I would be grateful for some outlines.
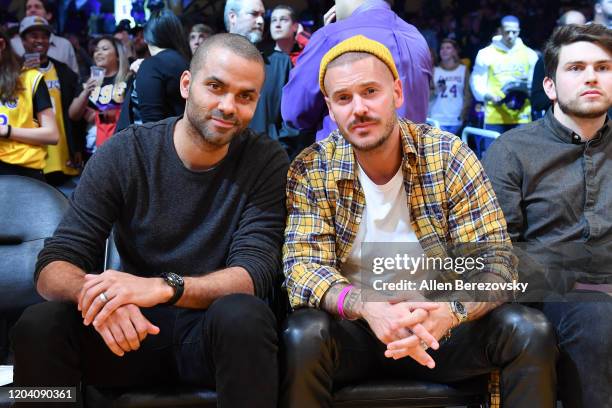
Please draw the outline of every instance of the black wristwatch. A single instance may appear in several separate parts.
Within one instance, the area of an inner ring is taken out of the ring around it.
[[[165,304],[170,305],[175,304],[181,297],[184,291],[184,282],[183,278],[179,275],[171,272],[163,272],[160,276],[166,283],[174,289],[174,294],[170,300]]]

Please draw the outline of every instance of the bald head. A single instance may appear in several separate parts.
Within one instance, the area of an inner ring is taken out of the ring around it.
[[[558,21],[558,25],[561,26],[572,24],[582,25],[586,23],[586,18],[581,12],[574,10],[569,10],[560,17]]]
[[[197,49],[191,61],[190,68],[191,73],[194,77],[204,64],[209,55],[219,48],[229,51],[246,60],[257,62],[264,71],[264,62],[260,52],[254,45],[243,36],[236,34],[223,33],[214,35],[206,39]]]

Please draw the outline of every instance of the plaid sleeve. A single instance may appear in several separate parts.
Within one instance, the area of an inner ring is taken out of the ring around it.
[[[463,143],[456,139],[451,148],[451,152],[446,171],[447,196],[449,201],[449,233],[451,242],[455,244],[462,243],[476,243],[480,245],[474,246],[467,245],[466,248],[472,247],[479,251],[479,256],[485,256],[487,268],[476,273],[488,273],[496,275],[507,282],[519,278],[516,271],[517,259],[513,254],[504,216],[496,197],[491,184],[475,154]],[[469,280],[475,279],[475,276],[465,276]]]
[[[303,161],[298,158],[292,164],[288,174],[287,187],[287,202],[288,218],[285,234],[285,242],[283,248],[283,267],[286,278],[285,283],[292,308],[309,307],[318,308],[323,296],[332,285],[339,282],[349,282],[338,272],[335,246],[334,207],[332,202],[328,198],[322,171],[308,171]]]

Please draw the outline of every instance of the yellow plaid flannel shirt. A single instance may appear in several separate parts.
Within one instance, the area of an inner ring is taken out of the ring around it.
[[[283,265],[290,302],[293,308],[306,307],[318,308],[323,296],[332,285],[348,281],[340,271],[349,254],[360,224],[365,204],[365,196],[356,174],[355,161],[352,148],[337,130],[327,138],[304,150],[292,163],[288,173],[287,192],[288,219],[283,250]],[[463,243],[500,243],[507,249],[511,246],[504,217],[487,176],[473,152],[455,136],[432,127],[399,119],[403,151],[402,168],[411,216],[411,224],[427,257],[445,256],[445,245]],[[516,259],[509,250],[493,250],[488,254],[485,272],[495,274],[508,282],[516,278]]]

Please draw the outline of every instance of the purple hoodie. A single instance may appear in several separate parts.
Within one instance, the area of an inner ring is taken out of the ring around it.
[[[295,68],[291,71],[289,80],[283,89],[281,109],[283,119],[294,127],[304,130],[317,130],[317,141],[326,137],[338,127],[329,117],[326,105],[318,84],[319,64],[325,53],[335,45],[346,39],[359,34],[380,42],[388,47],[394,58],[403,85],[404,103],[397,111],[399,116],[418,123],[424,123],[427,115],[429,96],[429,82],[432,74],[431,57],[426,41],[416,28],[399,18],[391,9],[388,3],[382,0],[369,0],[353,12],[349,18],[328,25],[315,32],[297,61]]]

